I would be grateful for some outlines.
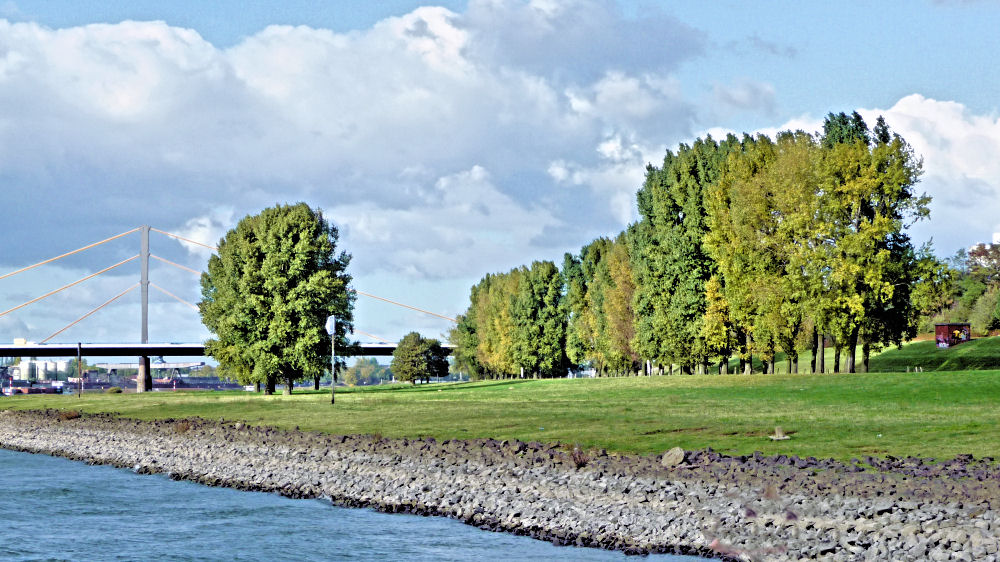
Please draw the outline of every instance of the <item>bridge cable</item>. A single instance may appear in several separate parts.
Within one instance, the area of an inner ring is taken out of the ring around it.
[[[180,269],[193,273],[200,276],[202,273],[193,269],[171,261],[156,255],[150,253],[150,257],[151,257],[165,263],[173,266]]]
[[[402,307],[447,320],[455,323],[459,322],[454,318],[445,316],[425,310],[404,304],[381,297],[353,289],[349,289],[357,294],[383,301]]]
[[[385,344],[392,343],[387,340],[379,337],[375,335],[362,331],[354,327],[354,332],[358,333],[367,337],[372,338],[382,343],[387,343]]]
[[[218,247],[210,245],[186,238],[175,234],[160,230],[156,228],[151,227],[150,230],[177,239],[210,249],[218,252]]]
[[[44,344],[53,338],[105,307],[134,289],[138,288],[140,284],[136,283],[110,299],[104,303],[87,313],[41,341],[40,343]]]
[[[352,289],[355,293],[409,309],[457,323],[456,319],[404,304],[381,297]],[[197,245],[218,252],[218,247],[212,246],[171,233],[150,227],[150,230],[170,237]],[[171,262],[166,262],[171,264],[193,272],[194,271],[179,265]],[[162,261],[168,261],[161,258],[156,258]],[[201,272],[194,272],[199,274]]]
[[[114,240],[140,230],[136,228],[111,237],[88,245],[72,251],[17,270],[6,274],[0,275],[0,280],[29,270],[52,262],[86,250]]]
[[[79,284],[92,278],[132,261],[138,259],[141,255],[137,255],[117,263],[64,286],[49,292],[41,296],[2,312],[0,312],[0,318],[19,309],[44,299],[57,293],[64,290]]]
[[[181,303],[186,305],[192,308],[197,311],[201,310],[197,306],[189,302],[182,299],[176,295],[159,286],[152,282],[148,284],[165,294],[173,298]]]

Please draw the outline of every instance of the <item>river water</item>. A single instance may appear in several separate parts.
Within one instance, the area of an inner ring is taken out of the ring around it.
[[[622,560],[625,555],[594,549],[560,547],[534,539],[484,531],[446,518],[379,513],[371,510],[339,508],[320,500],[293,500],[272,494],[245,492],[170,480],[162,475],[139,475],[128,470],[0,449],[0,500],[0,560],[134,560],[157,561],[226,560],[407,560]],[[662,555],[644,558],[661,561],[697,560],[697,558]]]

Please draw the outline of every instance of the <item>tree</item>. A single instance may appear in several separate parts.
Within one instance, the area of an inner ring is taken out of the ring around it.
[[[917,254],[905,230],[913,223],[928,216],[929,196],[915,194],[914,187],[921,173],[922,164],[902,137],[879,129],[873,142],[868,135],[863,121],[856,115],[851,121],[850,135],[840,133],[843,118],[831,115],[825,127],[824,152],[821,166],[823,203],[819,222],[828,227],[825,233],[827,294],[835,301],[830,308],[833,316],[828,328],[839,345],[847,348],[846,369],[855,372],[855,350],[860,337],[879,344],[896,343],[913,335],[909,293],[914,283],[910,276],[916,268]]]
[[[387,380],[391,378],[391,373],[387,367],[380,365],[375,358],[358,358],[352,366],[343,371],[341,376],[344,383],[350,386],[358,386],[380,384],[382,380]]]
[[[967,266],[970,275],[983,283],[987,285],[1000,284],[1000,244],[986,244],[980,243],[969,249],[967,253]]]
[[[668,150],[661,169],[648,165],[646,180],[636,197],[641,218],[630,237],[632,248],[630,254],[634,267],[636,287],[633,304],[636,320],[634,347],[639,356],[661,363],[676,362],[688,373],[695,365],[704,365],[711,356],[703,340],[702,325],[706,309],[705,286],[709,278],[716,273],[715,263],[708,254],[704,242],[707,231],[706,191],[721,178],[726,168],[729,151],[740,149],[740,142],[732,134],[720,144],[709,138],[699,139],[691,146],[681,145],[676,154]]]
[[[518,275],[517,292],[512,294],[511,312],[514,329],[511,344],[512,361],[520,371],[547,378],[558,376],[564,376],[568,363],[565,357],[566,337],[566,320],[562,307],[562,289],[563,281],[559,271],[551,261],[535,262],[529,268],[520,268],[511,273]]]
[[[215,336],[206,342],[206,353],[220,362],[220,372],[245,384],[264,383],[266,394],[272,394],[279,379],[285,384],[285,394],[290,393],[294,382],[305,377],[320,378],[329,365],[331,339],[325,331],[326,317],[337,316],[337,350],[350,349],[346,336],[352,331],[354,293],[347,288],[352,278],[345,272],[351,257],[345,252],[336,253],[338,230],[317,211],[303,203],[271,207],[256,215],[245,217],[219,241],[218,252],[209,259],[208,270],[201,277],[202,298],[199,307],[203,323]]]
[[[415,384],[419,379],[429,383],[430,378],[441,378],[448,375],[447,353],[441,346],[439,340],[423,338],[418,332],[410,332],[401,339],[393,353],[390,369],[397,380],[410,382]]]

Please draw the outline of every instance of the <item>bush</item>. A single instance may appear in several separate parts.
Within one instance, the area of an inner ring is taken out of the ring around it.
[[[60,420],[68,420],[80,418],[81,414],[77,411],[73,410],[64,411],[60,412],[59,416]]]
[[[185,433],[191,429],[191,423],[185,420],[183,420],[176,423],[174,427],[175,431],[179,434]]]
[[[114,386],[112,387],[106,388],[104,392],[108,394],[113,394],[122,393],[123,391],[120,387]]]

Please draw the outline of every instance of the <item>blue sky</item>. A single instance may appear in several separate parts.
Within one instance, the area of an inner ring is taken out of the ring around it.
[[[1000,232],[997,198],[1000,76],[992,59],[1000,49],[1000,1],[885,2],[622,2],[607,0],[476,0],[468,2],[88,2],[15,0],[0,4],[0,206],[5,209],[0,274],[145,223],[211,243],[243,216],[278,202],[306,201],[322,208],[341,228],[343,247],[352,253],[356,288],[453,316],[465,310],[469,286],[485,274],[542,259],[556,260],[600,235],[614,235],[635,217],[634,195],[648,161],[658,165],[666,149],[708,133],[818,129],[826,112],[859,110],[871,122],[880,113],[925,159],[921,188],[934,197],[931,219],[912,228],[915,241],[932,240],[942,256]],[[0,319],[0,341],[22,336],[38,341],[132,283],[136,272],[132,269],[103,277]],[[39,273],[0,280],[0,311],[134,253],[137,239],[117,242]],[[448,323],[361,299],[356,327],[392,340],[412,329],[439,336]],[[137,340],[137,304],[129,296],[64,334],[65,341]],[[206,336],[195,314],[164,295],[156,294],[152,339],[193,342]],[[195,269],[204,268],[205,252],[155,238],[154,251]],[[193,302],[198,299],[196,278],[158,265],[161,285]]]

